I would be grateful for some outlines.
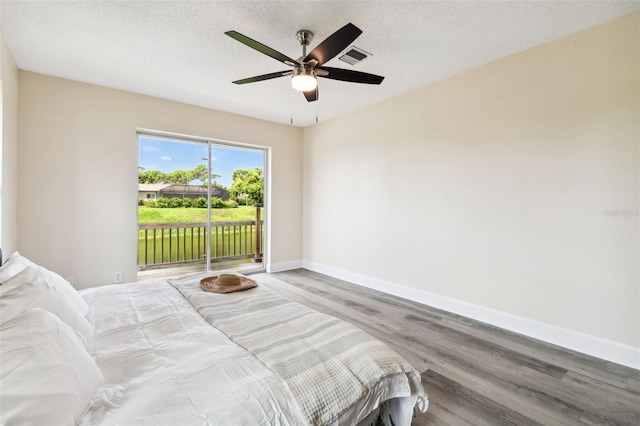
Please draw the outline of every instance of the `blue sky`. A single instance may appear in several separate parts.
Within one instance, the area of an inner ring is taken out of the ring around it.
[[[168,173],[178,170],[190,170],[201,164],[207,165],[207,143],[185,143],[153,138],[139,137],[139,165],[148,170],[158,170]],[[241,168],[264,168],[263,151],[231,148],[216,146],[212,146],[212,172],[223,176],[215,180],[228,188],[232,182],[231,178],[233,170]],[[198,180],[195,184],[202,184]]]

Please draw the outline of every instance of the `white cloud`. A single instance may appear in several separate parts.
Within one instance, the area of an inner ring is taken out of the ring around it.
[[[173,160],[173,157],[169,156],[161,156],[160,159],[165,161],[169,161]]]
[[[146,145],[142,147],[142,150],[146,152],[155,152],[159,151],[159,148],[150,145]]]

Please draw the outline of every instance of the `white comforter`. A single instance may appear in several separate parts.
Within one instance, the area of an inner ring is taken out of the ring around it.
[[[105,385],[96,393],[89,410],[80,420],[81,425],[127,425],[136,424],[163,425],[194,424],[237,425],[302,425],[306,422],[286,385],[256,357],[210,325],[176,289],[164,280],[155,282],[110,286],[84,290],[79,292],[90,307],[88,318],[94,327],[94,340],[92,353],[105,378]],[[337,420],[336,424],[355,424],[379,405],[381,399],[403,396],[394,400],[391,408],[399,412],[394,421],[409,424],[413,407],[418,397],[407,397],[408,387],[406,375],[386,378],[375,390]],[[255,291],[268,291],[259,287]]]

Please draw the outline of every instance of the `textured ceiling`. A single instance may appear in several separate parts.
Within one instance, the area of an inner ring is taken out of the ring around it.
[[[121,89],[277,122],[305,126],[314,123],[317,115],[320,121],[367,106],[546,42],[639,10],[639,1],[425,1],[421,2],[321,1],[130,1],[30,2],[1,0],[0,5],[2,35],[20,69]],[[326,65],[386,76],[381,86],[362,85],[323,79],[319,80],[320,101],[308,104],[302,94],[293,90],[287,77],[240,86],[232,84],[232,80],[283,70],[288,68],[224,35],[224,31],[235,30],[294,58],[302,54],[295,35],[299,29],[310,29],[315,35],[310,49],[350,21],[364,32],[353,44],[374,55],[353,67],[335,58]]]

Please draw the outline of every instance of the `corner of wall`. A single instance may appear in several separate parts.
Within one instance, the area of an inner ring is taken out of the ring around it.
[[[17,226],[18,216],[17,212],[18,196],[17,178],[18,148],[18,69],[11,54],[0,34],[0,125],[1,129],[0,136],[0,162],[1,166],[0,183],[0,245],[7,255],[18,249],[17,235]]]

